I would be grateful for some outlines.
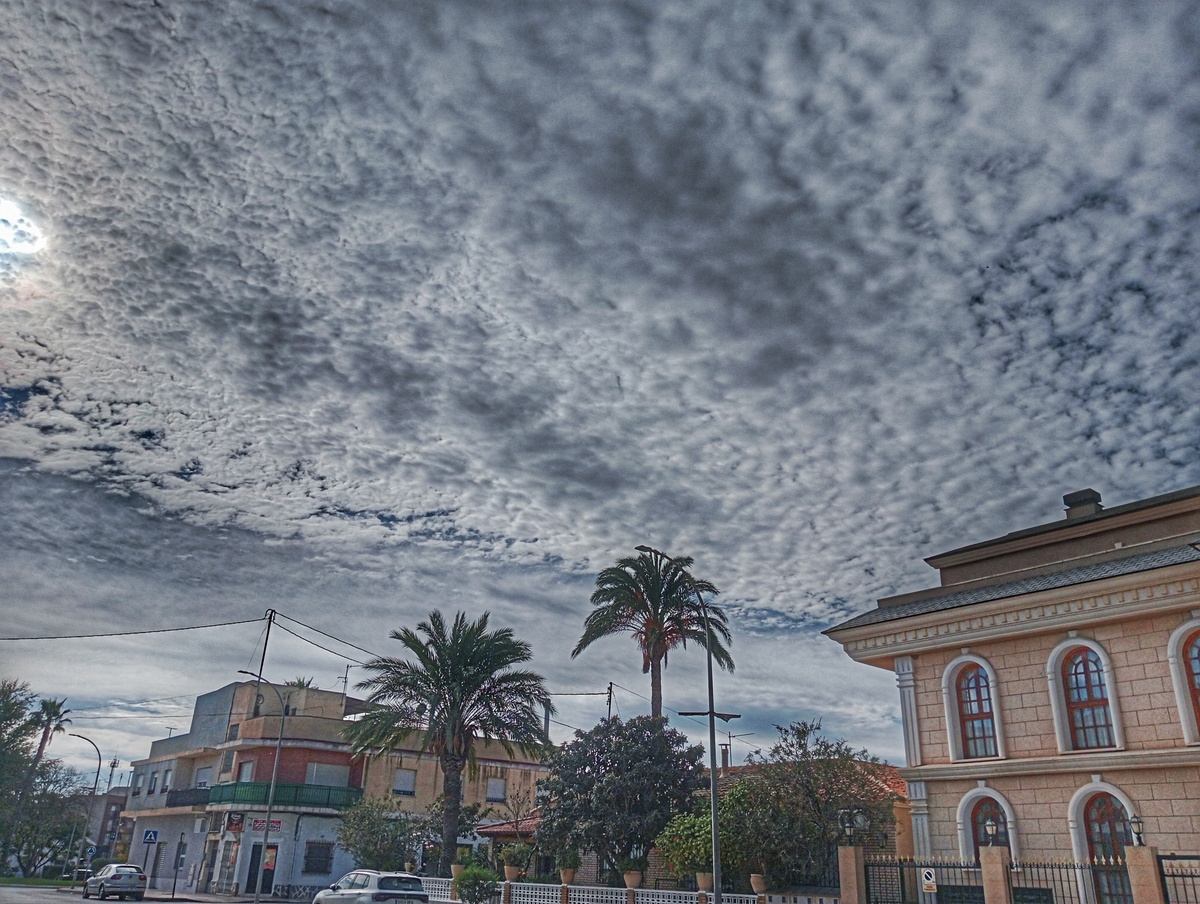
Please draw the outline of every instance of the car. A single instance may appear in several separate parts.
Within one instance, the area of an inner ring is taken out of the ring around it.
[[[313,900],[313,904],[376,904],[381,901],[393,904],[428,904],[429,896],[424,890],[421,880],[418,876],[403,872],[391,872],[362,869],[350,872],[329,887],[318,892]]]
[[[147,886],[147,877],[139,866],[132,864],[107,864],[98,872],[88,877],[83,885],[82,898],[89,898],[93,893],[102,900],[111,895],[117,896],[121,901],[129,897],[139,901],[144,898]]]

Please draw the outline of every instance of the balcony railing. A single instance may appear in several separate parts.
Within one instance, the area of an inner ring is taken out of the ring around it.
[[[210,802],[210,789],[206,788],[178,789],[172,789],[167,792],[166,807],[172,807],[204,806]]]
[[[302,807],[344,809],[356,804],[363,796],[362,789],[354,788],[279,782],[275,786],[274,807]],[[210,790],[209,804],[266,805],[270,788],[270,782],[232,782],[213,785]]]

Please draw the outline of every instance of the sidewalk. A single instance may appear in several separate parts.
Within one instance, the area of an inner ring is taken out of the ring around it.
[[[145,893],[144,902],[176,902],[176,904],[252,904],[254,895],[239,895],[235,896],[197,893],[193,892],[177,891],[173,898],[169,889],[150,889]],[[61,887],[53,889],[56,893],[72,895],[82,898],[82,887],[78,886],[73,890],[68,887]],[[269,897],[260,899],[265,904],[277,900]],[[92,900],[98,900],[93,896]]]

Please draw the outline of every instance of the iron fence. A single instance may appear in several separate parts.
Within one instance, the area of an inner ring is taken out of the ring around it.
[[[869,904],[984,904],[982,876],[978,863],[948,860],[926,860],[870,858],[866,862],[866,891]],[[930,871],[936,892],[924,892],[926,871]]]
[[[1169,904],[1200,904],[1200,856],[1194,855],[1158,855],[1159,870],[1165,899]]]

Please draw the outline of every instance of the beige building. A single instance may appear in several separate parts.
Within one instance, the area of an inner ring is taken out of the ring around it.
[[[1147,843],[1180,854],[1200,851],[1200,487],[1191,488],[1105,510],[1095,490],[1065,495],[1066,518],[939,554],[925,560],[941,574],[940,587],[879,600],[876,608],[827,631],[857,661],[894,671],[899,685],[907,764],[901,773],[908,783],[916,856],[974,860],[992,825],[999,843],[1007,842],[1014,860],[1086,859],[1120,852],[1140,824]]]

